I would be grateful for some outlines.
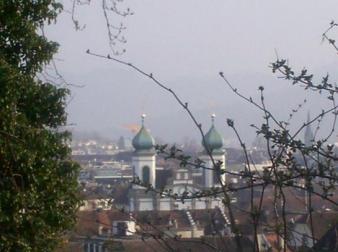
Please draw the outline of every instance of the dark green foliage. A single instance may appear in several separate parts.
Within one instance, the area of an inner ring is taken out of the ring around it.
[[[53,55],[57,50],[57,44],[49,41],[37,31],[44,23],[54,21],[62,6],[53,0],[45,1],[41,0],[31,1],[0,0],[0,251],[52,251],[66,230],[71,228],[75,221],[75,215],[79,202],[77,195],[77,175],[79,166],[70,160],[70,150],[67,144],[70,137],[69,133],[60,128],[66,124],[65,101],[69,89],[55,86],[38,80],[37,73],[51,60]]]

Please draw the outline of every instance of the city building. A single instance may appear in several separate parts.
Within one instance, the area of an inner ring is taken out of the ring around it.
[[[188,209],[204,209],[223,208],[222,203],[220,198],[216,197],[206,197],[186,199],[182,200],[179,196],[183,194],[188,195],[192,195],[196,192],[204,190],[218,187],[225,182],[225,164],[226,162],[225,151],[223,147],[223,138],[216,129],[214,123],[215,115],[212,116],[212,124],[210,130],[206,133],[202,143],[204,149],[199,155],[204,164],[200,169],[203,173],[203,184],[199,185],[195,184],[192,177],[192,172],[185,167],[176,169],[174,176],[166,186],[167,191],[169,190],[172,196],[176,194],[177,198],[164,195],[159,195],[155,190],[161,189],[156,187],[156,161],[155,142],[144,124],[145,117],[143,114],[141,128],[132,141],[133,146],[135,150],[133,154],[132,161],[133,172],[134,178],[140,182],[132,186],[129,191],[129,211],[154,211],[152,210],[164,211]]]

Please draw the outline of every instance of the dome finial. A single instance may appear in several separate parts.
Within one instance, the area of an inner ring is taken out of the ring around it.
[[[141,123],[143,127],[144,125],[144,121],[146,116],[147,115],[143,113],[141,116]]]
[[[214,124],[216,115],[214,114],[216,113],[212,113],[211,116],[211,120],[213,126]]]

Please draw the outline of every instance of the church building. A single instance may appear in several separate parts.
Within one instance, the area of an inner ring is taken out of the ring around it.
[[[226,159],[223,138],[216,129],[214,124],[215,116],[212,114],[212,125],[202,141],[203,151],[199,154],[199,158],[204,162],[202,167],[199,169],[203,175],[203,184],[194,183],[191,171],[186,167],[176,169],[173,177],[165,188],[171,190],[172,194],[182,195],[182,193],[189,192],[189,194],[211,188],[218,187],[225,181],[225,173],[221,171],[226,169]],[[165,211],[187,209],[212,209],[216,207],[222,207],[221,198],[208,197],[196,199],[185,199],[184,201],[170,197],[164,197],[155,192],[144,187],[138,184],[133,184],[128,193],[129,199],[129,211],[150,211],[154,210],[161,211]],[[155,141],[145,126],[145,115],[142,115],[142,122],[140,130],[133,139],[132,143],[134,150],[132,160],[133,176],[141,182],[140,184],[149,185],[156,189],[156,173],[156,160]]]

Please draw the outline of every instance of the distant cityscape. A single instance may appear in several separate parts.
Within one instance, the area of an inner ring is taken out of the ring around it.
[[[221,196],[188,198],[206,189],[217,190],[223,182],[231,186],[240,188],[245,186],[247,182],[242,178],[241,173],[245,168],[245,157],[241,149],[227,148],[224,144],[224,140],[212,123],[210,129],[205,136],[205,143],[182,144],[175,146],[190,155],[192,159],[199,158],[208,166],[212,167],[211,159],[206,152],[206,147],[214,149],[211,156],[222,164],[221,169],[226,171],[221,177],[221,182],[216,179],[214,171],[205,169],[198,169],[189,165],[180,165],[178,161],[169,159],[157,153],[154,147],[156,143],[142,121],[142,125],[132,140],[121,136],[115,141],[107,141],[100,139],[74,140],[71,145],[73,158],[81,164],[79,180],[84,201],[79,210],[77,226],[72,237],[70,244],[81,251],[108,251],[112,248],[118,250],[132,251],[138,246],[147,247],[139,241],[145,239],[156,247],[150,239],[154,234],[182,238],[182,243],[202,239],[210,239],[219,233],[227,239],[228,250],[234,246],[233,234],[230,225],[229,213],[223,204]],[[288,200],[293,203],[288,205],[288,220],[294,223],[294,238],[282,244],[290,248],[299,248],[304,245],[304,238],[309,247],[314,247],[312,239],[308,238],[310,234],[307,212],[308,205],[306,192],[288,187],[287,192]],[[250,197],[249,188],[231,193],[230,201],[234,208],[236,224],[243,230],[243,244],[249,248],[252,243],[250,218],[241,211],[249,208]],[[317,218],[322,231],[317,234],[318,240],[328,234],[331,221],[338,217],[335,206],[328,204],[323,205],[319,198],[314,197],[311,207],[322,217]],[[252,162],[258,174],[263,174],[265,168],[271,166],[264,144],[264,139],[256,138],[249,151],[253,158]],[[261,251],[275,251],[280,244],[280,239],[273,230],[261,229],[259,234]],[[272,209],[263,208],[263,218],[266,223],[273,222]],[[273,188],[266,188],[268,196],[263,199],[267,206],[273,198]],[[259,200],[259,191],[254,191],[254,201]],[[295,181],[299,187],[304,187],[304,180]],[[187,196],[186,200],[179,199],[181,194]],[[162,193],[157,193],[166,188]]]

